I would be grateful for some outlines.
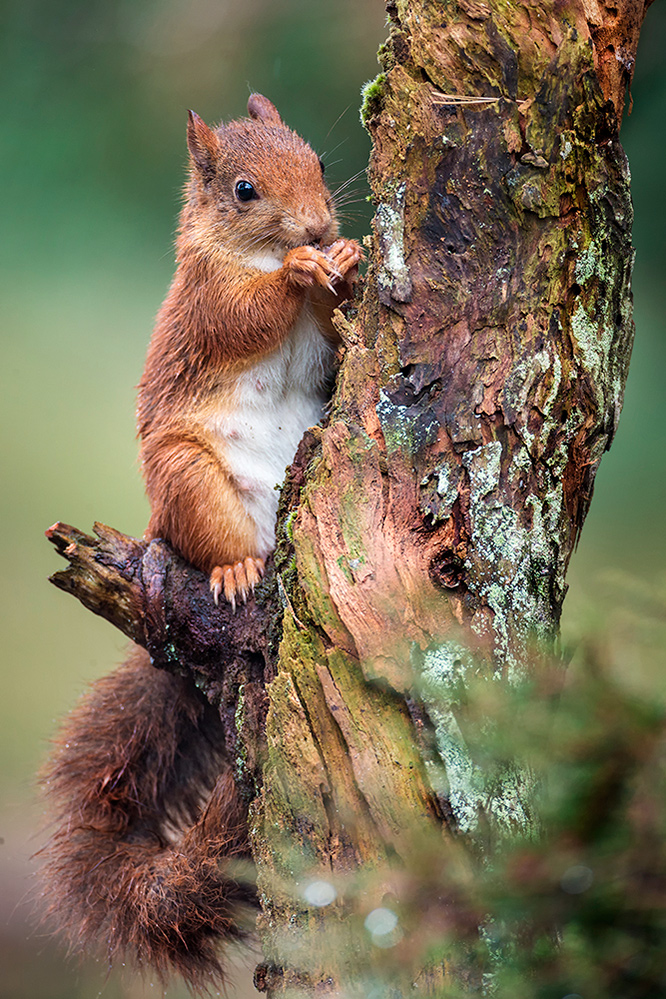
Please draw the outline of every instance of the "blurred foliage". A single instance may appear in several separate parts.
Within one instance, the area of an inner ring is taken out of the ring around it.
[[[532,680],[512,685],[488,678],[469,681],[452,702],[442,700],[438,710],[453,712],[466,752],[485,775],[488,788],[516,764],[535,779],[534,820],[530,829],[498,827],[489,811],[479,810],[477,833],[474,838],[420,834],[401,851],[402,859],[331,885],[328,897],[322,880],[316,882],[322,913],[333,895],[342,920],[356,920],[356,953],[345,955],[355,998],[391,999],[413,993],[441,996],[445,999],[481,994],[503,999],[642,999],[666,995],[666,687],[662,679],[666,643],[666,587],[635,587],[611,626],[590,634],[566,669],[562,659],[537,666]],[[444,963],[452,970],[453,981],[437,993],[421,991],[415,983],[425,965]],[[323,940],[335,939],[328,926]]]
[[[358,124],[359,87],[375,71],[375,48],[384,33],[382,9],[345,0],[334,9],[311,0],[289,0],[278,5],[262,0],[193,0],[105,0],[30,0],[7,8],[1,66],[5,116],[0,145],[9,239],[0,248],[3,269],[18,271],[91,269],[90,252],[136,256],[159,240],[168,247],[186,155],[184,138],[187,107],[192,107],[210,122],[243,114],[250,90],[264,91],[277,104],[289,124],[307,137],[328,163],[341,160],[330,173],[340,181],[366,165],[369,143]]]
[[[33,775],[55,724],[92,677],[111,669],[123,656],[123,638],[44,581],[59,566],[41,532],[58,517],[87,530],[96,518],[139,535],[148,519],[134,443],[134,396],[153,319],[172,274],[172,240],[183,178],[186,110],[191,106],[210,122],[242,115],[251,88],[268,94],[287,120],[323,154],[332,187],[364,169],[370,144],[358,121],[359,87],[377,72],[375,52],[385,33],[382,0],[281,0],[24,0],[2,5],[0,76],[4,126],[0,131],[0,180],[3,192],[0,291],[2,299],[2,343],[0,347],[0,452],[5,482],[0,505],[5,527],[0,578],[4,663],[0,704],[0,835],[6,840],[0,851],[0,998],[7,999],[94,995],[97,987],[109,996],[140,996],[140,985],[121,983],[98,967],[63,970],[60,953],[26,930],[29,856],[38,846],[39,813],[29,807]],[[595,574],[603,567],[619,568],[649,579],[666,555],[666,535],[661,526],[665,486],[661,402],[666,369],[663,175],[660,126],[666,115],[666,76],[663,59],[666,19],[664,4],[652,5],[637,59],[633,110],[621,133],[631,162],[636,213],[636,314],[638,333],[624,412],[614,447],[602,464],[592,507],[573,566],[564,622],[567,635],[584,635],[591,615],[605,620],[613,611],[601,600]],[[361,237],[369,228],[363,177],[354,184],[359,201],[349,207],[344,233]],[[637,647],[626,644],[632,671]]]

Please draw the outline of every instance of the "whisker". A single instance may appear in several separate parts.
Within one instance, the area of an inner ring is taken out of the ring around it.
[[[364,196],[357,196],[359,197],[350,198],[335,204],[335,209],[338,213],[354,205],[361,205],[368,202],[368,199]]]
[[[327,133],[325,138],[327,139],[333,130],[337,125],[345,114],[349,111],[352,105],[351,106],[351,102],[338,116],[329,129]]]
[[[339,213],[337,217],[338,221],[340,221],[344,219],[357,218],[361,215],[361,208],[350,208],[345,211]]]
[[[336,196],[349,187],[349,185],[365,174],[365,167],[364,167],[345,181],[335,189],[332,192],[333,196]]]
[[[333,155],[344,143],[348,141],[348,137],[345,137],[339,141],[330,151],[326,150],[322,153],[322,158],[324,158],[327,167],[330,165],[328,161],[328,157]]]
[[[336,195],[334,199],[335,204],[344,204],[350,199],[356,199],[363,198],[367,192],[368,188],[349,188],[340,195]]]

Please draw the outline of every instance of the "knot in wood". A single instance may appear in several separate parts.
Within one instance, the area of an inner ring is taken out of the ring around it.
[[[260,963],[255,968],[253,979],[254,988],[259,992],[266,992],[271,988],[277,987],[285,975],[283,969],[269,963]]]
[[[457,553],[451,548],[447,547],[438,552],[431,560],[429,567],[429,575],[433,582],[445,589],[457,589],[464,585],[465,566],[463,561]]]

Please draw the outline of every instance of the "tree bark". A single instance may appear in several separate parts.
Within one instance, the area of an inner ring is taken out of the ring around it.
[[[380,53],[383,71],[366,89],[363,116],[374,142],[369,173],[376,207],[368,275],[360,308],[338,324],[346,349],[329,422],[313,441],[299,501],[287,516],[294,561],[276,679],[270,686],[263,790],[254,807],[254,844],[263,892],[261,925],[267,959],[258,983],[270,995],[367,994],[372,973],[386,958],[363,921],[394,888],[392,877],[422,837],[442,825],[442,863],[460,864],[460,843],[532,824],[532,779],[516,765],[490,787],[467,751],[455,715],[456,690],[479,673],[500,684],[526,676],[555,646],[570,557],[585,518],[600,458],[613,439],[621,409],[633,335],[630,283],[633,258],[628,168],[617,134],[646,4],[542,3],[507,5],[497,0],[434,4],[428,0],[389,0],[390,37]],[[394,996],[436,991],[449,977],[462,982],[468,972],[443,964],[393,974]],[[350,887],[362,871],[383,864],[384,875],[364,898]],[[321,879],[336,901],[316,904]]]
[[[111,617],[164,667],[190,670],[228,719],[230,749],[246,762],[240,773],[248,794],[261,787],[252,807],[251,832],[258,869],[265,962],[256,970],[256,986],[270,996],[370,995],[373,975],[390,959],[368,916],[400,891],[400,868],[426,838],[441,836],[441,863],[465,870],[467,845],[482,850],[484,837],[532,824],[532,787],[529,773],[509,764],[503,780],[487,786],[482,767],[468,755],[456,716],[456,692],[479,674],[501,686],[536,670],[556,645],[567,567],[590,502],[596,471],[619,420],[633,334],[630,286],[632,258],[628,169],[617,134],[646,3],[630,0],[608,7],[593,0],[507,5],[499,0],[388,0],[390,37],[380,52],[383,72],[365,91],[363,116],[373,139],[370,177],[376,209],[363,299],[337,322],[346,349],[328,424],[307,434],[283,492],[274,572],[260,599],[234,618],[213,617],[203,581],[159,545],[131,542],[109,571],[130,577],[130,593],[112,581]],[[392,995],[433,994],[449,981],[479,986],[470,969],[435,960],[416,968],[405,961],[391,976]],[[64,585],[97,611],[106,606],[87,570],[114,561],[95,548],[83,571]],[[92,539],[64,528],[52,539],[73,562]],[[480,914],[458,911],[452,918],[476,933]]]

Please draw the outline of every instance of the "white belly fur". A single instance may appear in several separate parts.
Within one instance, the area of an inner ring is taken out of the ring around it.
[[[276,489],[282,482],[305,430],[321,420],[326,399],[326,381],[332,366],[333,348],[322,336],[306,306],[287,340],[271,354],[238,377],[232,391],[233,402],[208,421],[208,428],[219,440],[224,459],[234,477],[245,508],[256,524],[258,554],[264,558],[275,547],[275,523],[279,496]]]

